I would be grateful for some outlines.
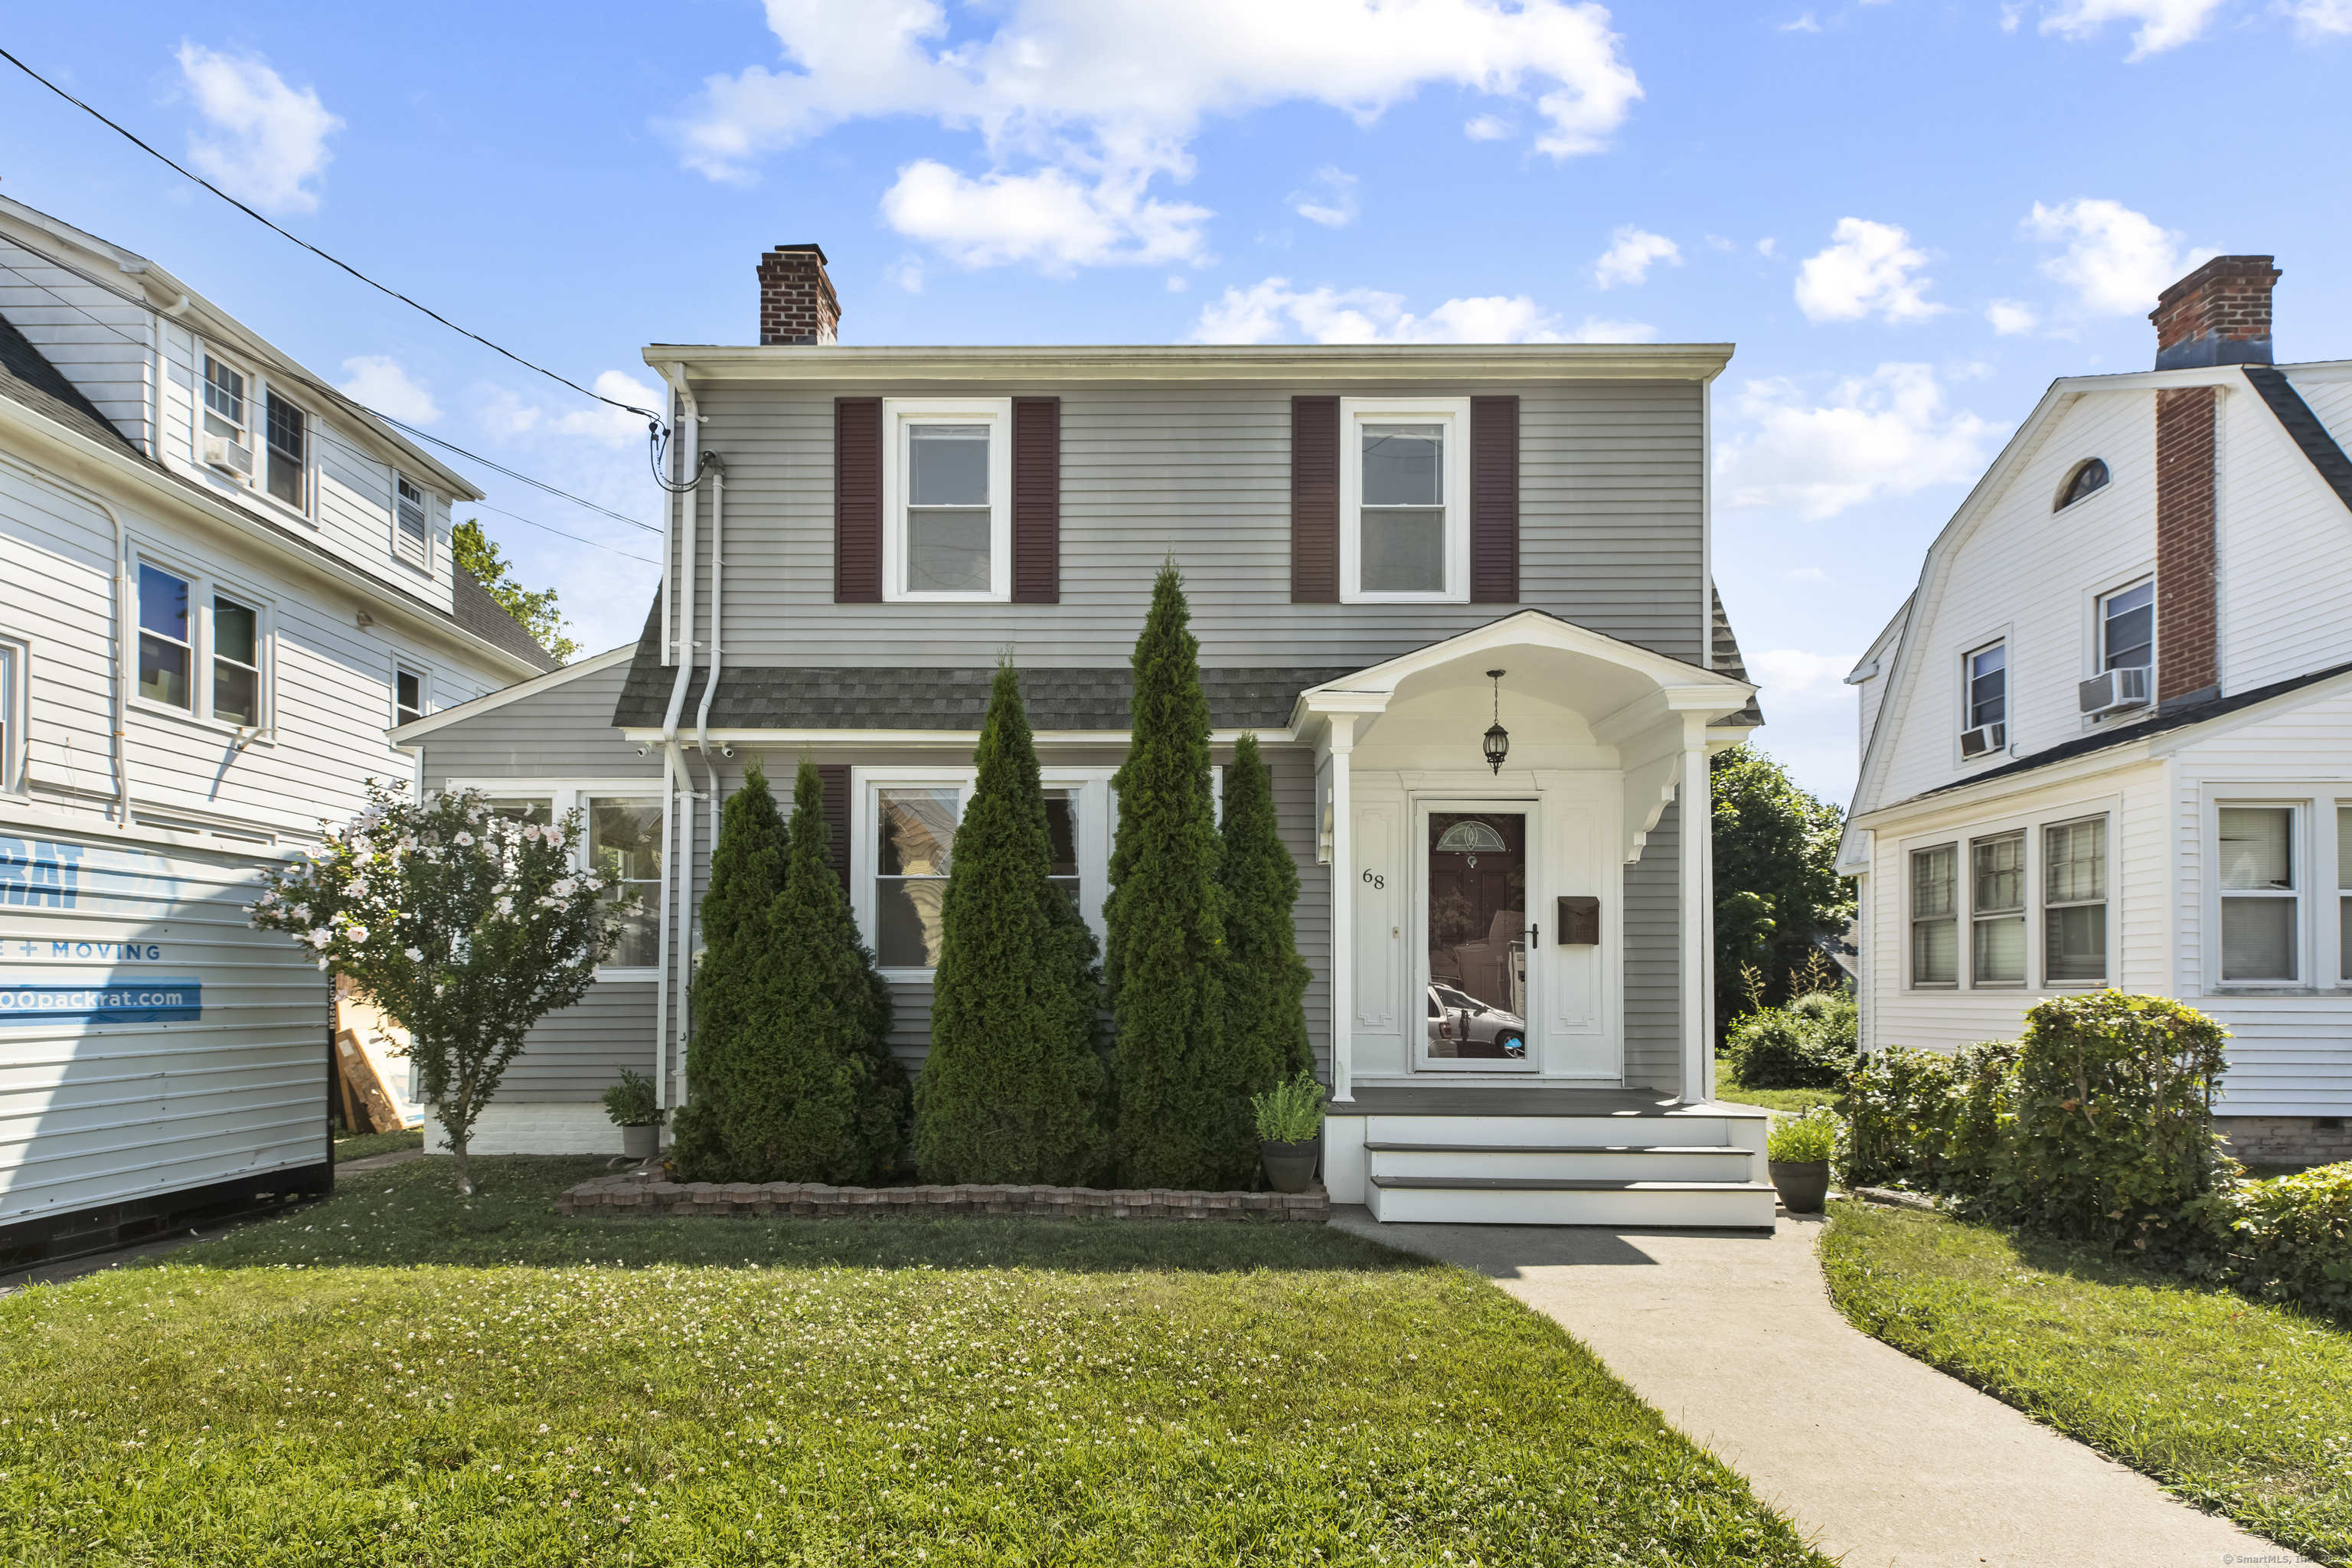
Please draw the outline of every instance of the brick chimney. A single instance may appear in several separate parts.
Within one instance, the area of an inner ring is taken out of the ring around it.
[[[830,345],[835,343],[840,306],[825,269],[825,258],[820,247],[814,244],[780,245],[761,258],[756,269],[761,287],[760,341],[762,345]]]
[[[2273,288],[2281,275],[2271,256],[2227,256],[2212,258],[2164,290],[2149,318],[2158,330],[2157,371],[2236,364],[2273,363]]]

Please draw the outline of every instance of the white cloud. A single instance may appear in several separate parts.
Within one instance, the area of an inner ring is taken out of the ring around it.
[[[232,57],[184,40],[176,52],[184,82],[198,111],[219,135],[191,140],[189,160],[196,170],[239,199],[268,211],[313,211],[320,198],[309,184],[321,174],[331,155],[326,142],[346,121],[326,110],[313,89],[293,89],[259,57]]]
[[[1795,300],[1812,321],[1859,320],[1875,314],[1890,324],[1927,320],[1948,308],[1923,300],[1933,279],[1912,275],[1928,262],[1926,253],[1914,247],[1903,227],[1847,216],[1837,223],[1831,246],[1804,261],[1795,286]]]
[[[908,293],[919,294],[922,292],[925,280],[925,269],[920,258],[908,254],[884,268],[885,279]]]
[[[1776,255],[1777,238],[1766,237],[1757,242],[1756,247],[1759,254],[1768,258],[1774,258]]]
[[[426,389],[414,381],[398,363],[389,356],[370,355],[349,358],[341,363],[350,378],[341,384],[341,390],[359,404],[408,424],[419,426],[432,425],[442,414]]]
[[[1514,133],[1514,128],[1510,122],[1498,116],[1487,114],[1475,117],[1465,122],[1464,128],[1465,134],[1473,141],[1496,141],[1507,139]]]
[[[2039,324],[2039,316],[2030,306],[2022,302],[2006,300],[1994,300],[1988,304],[1983,314],[1999,335],[2021,335],[2032,332]]]
[[[1260,343],[1302,338],[1320,343],[1463,343],[1603,342],[1647,342],[1654,332],[1645,324],[1588,318],[1582,327],[1568,331],[1526,296],[1452,298],[1423,316],[1406,311],[1404,296],[1369,289],[1339,290],[1327,286],[1304,291],[1292,289],[1286,278],[1269,278],[1246,289],[1229,286],[1219,300],[1204,307],[1192,335],[1193,341],[1213,343]]]
[[[2063,0],[2057,9],[2043,17],[2040,30],[2078,39],[2090,36],[2116,20],[2139,24],[2132,35],[2133,49],[2127,59],[2136,60],[2191,42],[2201,36],[2213,14],[2221,8],[2226,0]]]
[[[603,403],[566,413],[553,422],[552,428],[562,434],[586,437],[608,447],[618,448],[646,440],[648,426],[645,417]],[[598,395],[656,411],[666,406],[665,394],[656,387],[641,383],[622,371],[603,371],[592,385]]]
[[[1623,225],[1613,231],[1612,247],[1598,258],[1595,267],[1596,285],[1604,290],[1619,283],[1636,286],[1643,282],[1650,266],[1661,260],[1679,267],[1681,260],[1679,247],[1671,238]]]
[[[1948,411],[1932,366],[1888,362],[1867,376],[1848,378],[1824,404],[1811,404],[1786,380],[1749,382],[1735,403],[1735,412],[1751,426],[1749,432],[1721,444],[1717,458],[1717,474],[1727,508],[1791,507],[1807,521],[1822,519],[1877,496],[1907,494],[1934,484],[1968,482],[1981,470],[1992,445],[2006,429],[1969,413]]]
[[[2084,310],[2102,314],[2143,314],[2153,308],[2160,290],[2219,251],[2179,249],[2182,235],[2163,229],[2146,216],[2108,199],[2080,199],[2049,208],[2037,202],[2022,226],[2029,234],[2046,242],[2064,242],[2064,252],[2041,264],[2042,273],[2074,289]]]
[[[2298,36],[2308,38],[2329,35],[2352,34],[2352,0],[2283,0],[2278,9],[2294,20]]]
[[[1823,30],[1812,13],[1806,12],[1791,22],[1780,25],[1777,30],[1784,32],[1798,32],[1819,33]]]
[[[1425,87],[1443,85],[1528,104],[1539,120],[1534,148],[1558,158],[1600,150],[1643,92],[1601,5],[1563,0],[1297,0],[1270,6],[1260,0],[1006,0],[992,33],[952,40],[943,0],[897,0],[887,9],[852,0],[767,0],[767,19],[788,63],[709,78],[688,119],[669,126],[688,165],[716,179],[747,181],[762,156],[856,119],[910,114],[982,135],[992,165],[972,178],[925,160],[908,166],[883,205],[886,219],[971,266],[1025,259],[1054,267],[1192,258],[1204,210],[1148,198],[1144,187],[1161,174],[1181,182],[1193,173],[1190,144],[1203,120],[1293,100],[1319,101],[1366,123]],[[1483,116],[1468,127],[1474,138],[1505,130],[1503,121]]]
[[[1818,567],[1801,567],[1790,570],[1784,574],[1790,580],[1827,582],[1827,574],[1824,569]]]
[[[1842,702],[1851,700],[1843,690],[1843,679],[1860,659],[1857,654],[1822,655],[1793,649],[1771,649],[1756,654],[1747,659],[1750,676],[1767,694],[1817,699],[1827,698]],[[1822,575],[1817,569],[1806,569],[1815,577]]]
[[[1345,226],[1359,216],[1360,208],[1356,192],[1358,178],[1328,165],[1318,170],[1307,189],[1293,193],[1288,199],[1293,211],[1311,221],[1330,227]]]

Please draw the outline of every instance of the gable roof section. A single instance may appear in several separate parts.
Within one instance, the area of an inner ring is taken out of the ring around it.
[[[524,698],[539,695],[580,678],[610,668],[633,656],[636,646],[625,644],[604,652],[564,665],[389,731],[388,734],[394,745],[411,745],[449,725],[473,719]]]
[[[0,394],[95,441],[118,447],[135,458],[142,454],[105,416],[11,321],[0,315]]]
[[[1750,679],[1718,592],[1710,582],[1712,614],[1710,668],[1745,683]],[[1739,711],[1711,721],[1710,727],[1759,727],[1765,723],[1756,695],[1751,693],[1745,706]]]
[[[2271,365],[2247,365],[2242,372],[2279,423],[2347,509],[2352,509],[2352,461],[2283,372]]]

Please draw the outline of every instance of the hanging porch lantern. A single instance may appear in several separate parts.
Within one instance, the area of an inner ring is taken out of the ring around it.
[[[1496,775],[1507,756],[1509,739],[1508,732],[1499,722],[1499,679],[1506,671],[1501,668],[1486,672],[1495,684],[1495,721],[1485,733],[1482,744],[1483,753]]]

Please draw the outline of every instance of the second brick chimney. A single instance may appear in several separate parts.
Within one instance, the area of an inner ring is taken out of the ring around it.
[[[762,345],[830,345],[835,342],[841,309],[825,268],[825,258],[819,245],[812,244],[780,245],[761,258],[756,268],[761,289],[760,341]]]
[[[2224,256],[2212,258],[2164,290],[2149,318],[2158,330],[2158,350],[2154,368],[2158,371],[2233,364],[2269,364],[2273,363],[2273,288],[2281,275],[2271,256]]]

